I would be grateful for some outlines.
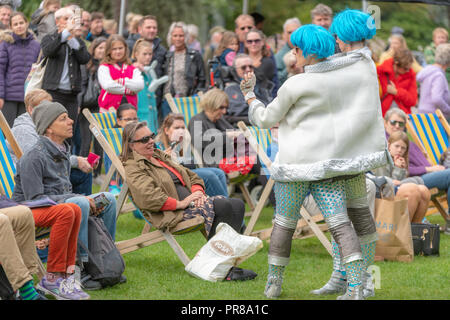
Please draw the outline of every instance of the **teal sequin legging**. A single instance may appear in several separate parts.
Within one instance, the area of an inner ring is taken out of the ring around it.
[[[347,275],[349,285],[356,286],[360,285],[362,262],[360,246],[355,232],[351,225],[347,214],[345,186],[344,180],[330,181],[323,182],[275,182],[275,192],[277,205],[274,226],[271,237],[268,260],[269,264],[269,271],[268,280],[266,288],[273,283],[281,283],[284,270],[289,262],[292,239],[293,231],[294,233],[298,221],[301,217],[300,212],[301,207],[308,193],[311,193],[317,204],[332,234],[335,233],[338,243],[344,250],[343,259],[344,265]]]

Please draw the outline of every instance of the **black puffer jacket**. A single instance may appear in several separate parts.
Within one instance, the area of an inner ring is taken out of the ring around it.
[[[206,91],[206,81],[203,58],[200,53],[196,50],[191,49],[187,49],[186,53],[185,70],[185,75],[187,83],[188,89],[187,96],[191,96],[201,91]],[[164,73],[170,77],[172,76],[168,74],[169,66],[172,62],[174,55],[174,51],[170,51],[166,53],[166,58],[164,66]],[[171,94],[175,97],[175,91],[172,85],[170,89]]]
[[[90,55],[83,40],[76,38],[80,46],[79,50],[73,50],[65,43],[61,42],[61,33],[56,32],[46,35],[42,40],[41,45],[43,56],[49,58],[47,64],[43,81],[43,90],[57,90],[60,83],[61,77],[63,70],[66,54],[66,49],[68,49],[69,77],[70,79],[72,92],[77,93],[82,90],[82,77],[80,67],[80,65],[85,64],[90,60]]]

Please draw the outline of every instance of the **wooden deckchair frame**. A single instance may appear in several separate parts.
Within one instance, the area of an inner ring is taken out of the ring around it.
[[[165,97],[169,105],[172,112],[175,113],[182,113],[185,117],[186,128],[185,131],[185,135],[192,143],[192,140],[189,132],[187,129],[187,119],[185,113],[178,109],[178,108],[173,97],[170,93],[166,93]],[[240,188],[243,197],[245,201],[249,206],[251,210],[255,210],[255,204],[246,185],[243,182],[235,184]],[[196,148],[191,144],[191,151],[194,158],[199,167],[203,167],[203,161],[201,156]],[[236,178],[240,174],[236,172],[237,173],[227,174],[230,179]]]
[[[446,193],[435,188],[430,190],[431,194],[431,201],[433,205],[438,211],[444,219],[446,221],[450,220],[450,215],[447,213],[448,209],[443,209],[446,204]],[[431,165],[437,163],[434,161],[434,157],[428,153],[413,125],[410,117],[408,115],[407,119],[406,126],[408,132],[412,138],[414,143],[418,146]],[[437,109],[436,114],[441,124],[446,132],[448,137],[450,137],[450,126],[441,111],[442,110]],[[435,213],[432,208],[427,215]]]
[[[6,140],[10,145],[10,146],[18,160],[22,157],[23,153],[12,132],[2,112],[0,110],[0,134],[4,134]],[[45,276],[46,270],[40,258],[36,252],[36,257],[38,265],[38,278],[41,279]],[[39,228],[35,227],[35,238],[40,238],[45,236],[49,234],[49,228]],[[7,195],[5,191],[0,184],[0,194]]]
[[[265,239],[269,237],[272,230],[272,228],[264,230],[253,232],[254,227],[261,213],[265,203],[274,185],[274,180],[270,177],[263,190],[256,206],[252,213],[250,220],[244,234],[247,235],[259,235],[259,237]],[[321,227],[319,227],[316,223],[324,218],[320,215],[312,217],[306,209],[302,206],[300,214],[301,213],[302,218],[297,222],[296,234],[301,234],[301,229],[307,225],[309,226],[313,233],[319,240],[331,256],[332,252],[332,247],[330,242],[323,232]],[[243,121],[239,121],[237,125],[249,142],[249,143],[256,152],[260,159],[269,170],[271,168],[272,162],[263,148],[248,128]]]
[[[204,229],[204,220],[201,216],[178,223],[172,230],[157,230],[150,232],[150,224],[146,220],[142,234],[134,238],[116,242],[116,246],[122,255],[126,253],[134,251],[144,247],[150,246],[158,242],[167,241],[182,263],[186,265],[191,261],[182,248],[175,239],[174,235],[181,234],[186,230],[199,231],[206,237]],[[125,170],[122,163],[102,133],[96,121],[88,109],[84,109],[83,113],[90,123],[89,127],[94,136],[100,144],[105,152],[111,160],[112,164],[108,177],[112,177],[112,172],[116,171],[121,177],[123,181],[121,192],[117,200],[116,220],[123,210],[122,208],[130,192],[126,182],[126,177]]]

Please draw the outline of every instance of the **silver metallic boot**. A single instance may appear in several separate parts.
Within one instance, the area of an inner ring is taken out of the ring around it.
[[[345,294],[337,297],[337,300],[364,300],[363,291],[363,286],[361,285],[359,285],[355,287],[351,290],[350,291],[348,287],[347,290]]]
[[[264,293],[265,294],[267,298],[271,298],[271,299],[279,297],[281,293],[281,287],[283,280],[282,278],[269,276],[267,282]]]
[[[319,289],[313,290],[309,293],[311,293],[315,295],[321,295],[340,294],[345,293],[347,285],[347,281],[343,279],[341,273],[336,271],[333,271],[331,276],[329,280],[323,287]]]
[[[372,277],[372,274],[366,271],[363,271],[361,281],[362,279],[363,292],[363,296],[366,300],[366,298],[375,296],[375,290]]]

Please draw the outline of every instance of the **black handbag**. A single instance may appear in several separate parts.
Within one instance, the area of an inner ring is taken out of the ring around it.
[[[439,224],[427,224],[411,223],[412,239],[413,239],[414,255],[422,255],[426,256],[433,255],[439,256],[440,234]]]
[[[89,77],[87,88],[86,91],[83,96],[82,107],[87,108],[91,110],[94,110],[98,108],[98,98],[100,94],[101,88],[99,82],[98,83],[96,72]]]

